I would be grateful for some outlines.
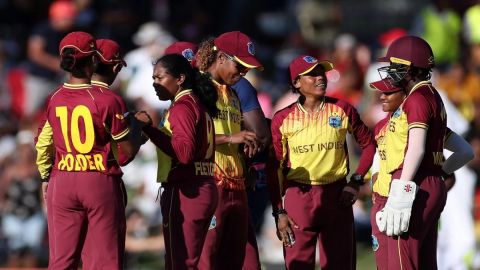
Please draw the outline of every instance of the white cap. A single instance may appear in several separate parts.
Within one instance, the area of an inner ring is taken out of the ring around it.
[[[16,136],[17,144],[19,145],[28,144],[32,144],[33,146],[34,140],[34,136],[31,130],[22,130],[18,132]]]
[[[176,41],[171,34],[164,30],[160,24],[156,22],[147,22],[140,26],[140,27],[133,37],[133,42],[138,46],[144,46],[154,42],[164,42],[170,44]]]

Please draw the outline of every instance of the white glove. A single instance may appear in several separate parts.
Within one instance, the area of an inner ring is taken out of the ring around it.
[[[395,179],[391,182],[390,192],[385,207],[376,214],[376,222],[378,227],[381,232],[386,232],[387,237],[394,235],[396,236],[408,231],[409,223],[413,201],[414,201],[416,193],[418,189],[416,184],[411,181],[406,181]]]

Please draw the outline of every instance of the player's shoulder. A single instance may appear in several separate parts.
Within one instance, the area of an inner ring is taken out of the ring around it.
[[[437,91],[430,82],[424,81],[426,82],[420,82],[416,87],[415,85],[412,91],[411,91],[406,100],[405,103],[408,103],[423,102],[431,100],[436,99],[439,95]]]
[[[56,88],[47,98],[46,100],[47,104],[52,104],[56,102],[56,101],[65,102],[76,102],[71,98],[74,96],[77,98],[82,96],[83,95],[88,95],[87,91],[91,90],[91,86],[88,84],[79,84],[77,85],[64,83]]]
[[[120,100],[124,101],[123,100],[120,96],[110,90],[101,88],[101,87],[96,86],[92,86],[91,93],[92,96],[96,103],[100,105],[107,105],[109,106],[118,104]]]
[[[355,107],[346,101],[344,100],[329,96],[325,96],[325,103],[334,106],[338,107],[347,113],[351,111],[355,111],[356,110]]]
[[[389,117],[386,117],[382,119],[378,122],[377,123],[374,128],[374,132],[376,136],[383,128],[385,128],[388,122]]]
[[[172,114],[172,112],[180,113],[184,113],[192,112],[197,113],[201,110],[200,101],[193,93],[188,93],[190,94],[185,94],[177,98],[176,98],[171,107],[169,110]]]
[[[256,95],[256,90],[254,87],[246,78],[242,77],[241,78],[237,83],[230,87],[235,91],[236,91],[237,95],[241,96],[242,95]]]
[[[64,85],[61,85],[59,86],[51,93],[47,96],[46,101],[48,103],[52,100],[59,94],[62,89],[64,89],[63,86]]]
[[[280,110],[276,112],[272,118],[272,123],[280,121],[282,121],[290,114],[294,112],[298,109],[297,102],[296,100],[295,102],[294,102]]]

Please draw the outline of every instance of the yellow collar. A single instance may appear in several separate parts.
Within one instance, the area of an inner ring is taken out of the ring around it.
[[[93,85],[100,86],[106,88],[110,89],[109,88],[109,85],[106,83],[100,81],[92,80],[91,83]]]
[[[66,88],[73,89],[77,89],[88,88],[92,86],[89,84],[74,84],[64,83],[64,87]]]
[[[181,98],[182,97],[186,95],[188,95],[192,93],[192,90],[190,89],[186,89],[184,90],[183,90],[177,93],[175,97],[174,98],[174,102]]]

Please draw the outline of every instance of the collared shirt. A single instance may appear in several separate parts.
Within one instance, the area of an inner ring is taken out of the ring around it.
[[[225,143],[216,146],[215,155],[215,177],[217,184],[228,189],[243,190],[245,187],[244,159],[239,153],[239,144],[233,144]],[[215,81],[213,81],[217,89],[218,95],[218,99],[216,104],[219,110],[218,116],[213,119],[215,130],[215,134],[222,135],[230,135],[241,131],[242,115],[239,99],[233,90],[228,85],[222,85]]]
[[[167,112],[164,120],[159,129],[151,127],[144,128],[144,132],[148,135],[157,148],[158,167],[157,174],[157,181],[170,183],[187,180],[202,179],[213,179],[214,171],[214,157],[215,143],[213,122],[210,116],[205,109],[196,96],[192,94],[192,90],[185,90],[180,92],[176,95],[172,104]]]
[[[111,141],[123,139],[130,131],[124,116],[125,111],[116,100],[95,90],[88,84],[69,84],[65,83],[48,98],[45,116],[41,123],[36,140],[37,158],[37,163],[42,179],[48,179],[51,170],[70,171],[97,171],[111,175],[117,175],[123,173],[117,169],[116,161],[108,159],[112,149]]]
[[[321,185],[331,183],[346,177],[349,171],[348,152],[346,141],[347,133],[351,133],[363,150],[369,147],[369,151],[363,151],[360,164],[356,171],[363,175],[367,172],[371,165],[375,148],[372,134],[361,120],[355,108],[346,102],[327,96],[317,112],[308,112],[298,101],[276,113],[272,120],[272,135],[276,156],[280,163],[279,173],[280,181],[285,178],[289,181],[313,185]]]
[[[408,134],[410,129],[415,128],[420,128],[427,129],[427,136],[424,155],[420,165],[417,171],[417,175],[439,175],[444,160],[443,151],[443,144],[445,136],[447,133],[445,108],[438,93],[429,81],[423,81],[414,86],[402,105],[394,112],[389,115],[387,120],[381,129],[383,144],[381,147],[385,157],[381,161],[380,170],[383,168],[384,173],[390,174],[390,179],[381,177],[374,186],[374,191],[384,196],[388,195],[389,191],[390,182],[392,178],[396,179],[400,178],[403,166],[405,155],[408,148]],[[377,142],[380,137],[377,134]]]

